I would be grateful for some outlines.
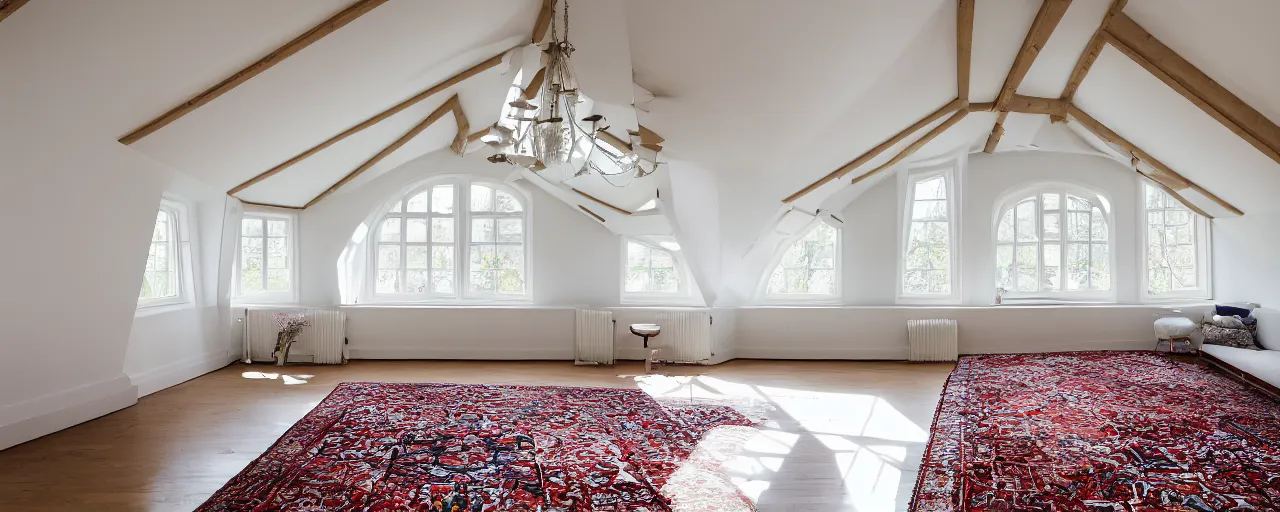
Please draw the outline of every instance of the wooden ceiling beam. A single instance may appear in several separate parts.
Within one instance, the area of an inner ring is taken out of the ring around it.
[[[580,209],[587,214],[601,223],[605,223],[606,221],[604,218],[597,214],[593,211],[581,205],[577,205],[579,209]]]
[[[228,194],[235,194],[284,170],[343,140],[403,111],[424,100],[448,89],[482,72],[499,65],[507,52],[503,52],[457,74],[369,118],[267,170],[229,190]]]
[[[1165,176],[1169,178],[1185,184],[1189,188],[1203,195],[1225,209],[1237,215],[1243,215],[1243,212],[1197,184],[1186,178],[1110,129],[1073,104],[1069,108],[1069,114],[1079,122],[1087,129],[1105,141],[1118,145]]]
[[[957,97],[967,103],[969,99],[973,30],[975,5],[975,0],[957,0]]]
[[[540,68],[533,76],[527,86],[522,92],[522,96],[526,101],[534,99],[538,95],[543,83],[545,76],[545,68]]]
[[[841,178],[857,168],[865,164],[919,130],[928,125],[947,115],[965,108],[965,102],[960,98],[955,98],[944,106],[914,123],[910,126],[820,179],[784,199],[782,203],[790,203],[826,184]]]
[[[592,201],[608,208],[618,213],[625,215],[632,215],[632,212],[626,210],[618,207],[612,204],[595,197],[592,195],[575,188],[570,187],[572,191]]]
[[[984,152],[990,154],[994,153],[999,141],[1002,137],[1004,133],[1003,123],[1004,123],[1008,115],[1008,111],[1006,110],[1000,112],[997,120],[984,146]]]
[[[603,141],[623,153],[628,153],[633,151],[632,145],[629,143],[614,135],[606,130],[599,130],[597,133],[597,139]]]
[[[1140,166],[1141,160],[1135,155],[1131,154],[1131,159],[1130,164],[1134,171],[1146,179],[1155,186],[1174,198],[1185,207],[1206,218],[1213,219],[1214,217],[1210,215],[1188,200],[1183,197],[1175,190],[1169,186],[1161,182],[1153,176],[1142,171]]]
[[[1060,98],[1069,103],[1080,86],[1105,45],[1104,31],[1114,17],[1121,12],[1127,3],[1127,0],[1113,0],[1113,3],[1105,15],[1099,27],[1095,32],[1077,62]]]
[[[1280,164],[1280,127],[1258,112],[1151,35],[1125,14],[1119,13],[1112,20],[1104,32],[1107,42],[1140,65],[1244,140],[1275,161]]]
[[[1035,114],[1042,114],[1049,115],[1056,122],[1063,122],[1068,112],[1068,103],[1058,98],[1047,98],[1019,95],[1015,94],[1007,106],[1007,111],[1012,112]]]
[[[531,37],[531,44],[540,44],[545,38],[553,21],[554,11],[556,0],[542,0],[540,10],[535,22]]]
[[[983,102],[981,103],[971,103],[967,105],[966,110],[970,112],[986,112],[993,111],[995,107],[995,102]]]
[[[470,124],[463,110],[457,95],[455,94],[447,103],[451,103],[451,109],[454,115],[457,130],[454,139],[449,148],[458,155],[465,155],[467,145],[469,140]]]
[[[929,131],[919,139],[909,145],[888,161],[874,169],[857,177],[852,180],[851,184],[855,184],[897,164],[918,150],[956,124],[968,115],[968,110],[960,109],[953,114],[945,121]]]
[[[277,64],[383,4],[388,0],[357,0],[356,2],[253,63],[215,85],[120,138],[119,143],[130,145],[203,106]]]
[[[460,108],[456,106],[458,99],[456,94],[432,112],[425,119],[389,145],[306,204],[303,208],[309,208],[337,190],[400,148],[446,114]]]
[[[1,22],[20,8],[26,4],[29,0],[0,0],[0,22]]]
[[[1003,110],[1010,101],[1041,50],[1045,45],[1070,5],[1071,0],[1043,0],[1039,10],[1029,29],[1018,54],[996,99],[997,110]]]
[[[296,206],[283,205],[268,203],[255,202],[237,198],[243,204],[261,207],[276,208],[284,209],[301,210],[305,208]]]

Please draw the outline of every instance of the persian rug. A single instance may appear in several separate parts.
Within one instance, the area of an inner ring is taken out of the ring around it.
[[[725,478],[718,477],[718,458],[694,454],[703,436],[716,427],[753,425],[752,421],[728,406],[658,401],[640,390],[595,388],[438,384],[343,383],[272,446],[198,509],[202,511],[310,511],[327,510],[467,512],[496,511],[653,511],[741,509],[744,498]]]
[[[964,510],[1111,511],[1158,510],[1212,511],[1280,510],[1280,404],[1258,391],[1204,366],[1170,360],[1151,352],[1082,352],[1078,353],[995,355],[962,358],[949,378],[935,418],[910,509],[915,512]]]

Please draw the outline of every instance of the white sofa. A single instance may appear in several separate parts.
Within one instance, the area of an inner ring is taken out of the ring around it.
[[[1258,320],[1257,335],[1257,342],[1264,350],[1252,350],[1206,344],[1201,347],[1202,352],[1232,367],[1274,387],[1280,388],[1280,310],[1268,308],[1258,308],[1253,311],[1253,316]]]

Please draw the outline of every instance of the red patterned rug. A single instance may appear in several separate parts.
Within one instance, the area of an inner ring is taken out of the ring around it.
[[[714,457],[691,457],[703,436],[716,426],[752,426],[748,419],[727,406],[658,402],[640,390],[592,388],[431,384],[343,383],[263,454],[200,507],[201,511],[415,510],[453,512],[508,511],[621,511],[718,510],[745,500],[730,484],[716,481]]]
[[[1078,353],[995,355],[962,358],[947,382],[925,454],[910,511],[980,511],[991,510],[1084,511],[1184,510],[1205,511],[1280,510],[1280,403],[1211,369],[1145,352],[1084,352]]]

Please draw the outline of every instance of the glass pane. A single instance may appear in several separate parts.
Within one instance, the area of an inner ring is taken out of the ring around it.
[[[383,244],[378,247],[378,259],[377,268],[381,270],[384,269],[396,269],[400,267],[400,257],[401,253],[399,245],[395,245]]]
[[[453,218],[433,218],[431,221],[431,242],[437,242],[450,243],[454,242],[454,224],[455,222]]]
[[[1091,289],[1096,290],[1110,290],[1109,258],[1108,255],[1109,249],[1106,244],[1091,244],[1091,262],[1090,267]]]
[[[388,218],[383,221],[379,233],[379,241],[393,242],[397,242],[401,240],[401,218]]]
[[[271,269],[286,269],[289,267],[288,260],[287,239],[283,238],[267,238],[267,267]]]
[[[1172,234],[1168,239],[1171,243],[1182,244],[1192,244],[1194,241],[1191,226],[1187,225],[1179,225],[1172,228],[1165,228],[1171,230]]]
[[[151,243],[149,249],[149,253],[145,270],[163,270],[167,269],[167,243]]]
[[[644,292],[649,291],[649,276],[647,268],[631,267],[627,270],[627,275],[624,287],[624,291],[629,292]]]
[[[454,274],[452,270],[432,270],[432,288],[435,293],[454,293]]]
[[[1023,292],[1034,292],[1039,290],[1038,273],[1039,258],[1037,252],[1038,246],[1033,244],[1017,246],[1015,255],[1017,267],[1017,290]]]
[[[1160,225],[1164,224],[1164,213],[1159,211],[1152,212],[1147,212],[1147,220],[1148,224],[1153,225]]]
[[[1044,240],[1051,240],[1055,241],[1061,239],[1060,213],[1045,213],[1043,216],[1043,234]]]
[[[431,266],[433,270],[447,270],[451,271],[454,267],[454,253],[453,246],[435,246],[431,248]]]
[[[476,212],[489,212],[493,211],[493,189],[480,185],[471,185],[470,190],[471,196],[470,200],[471,211]]]
[[[1011,208],[1002,216],[997,228],[997,242],[1014,242],[1014,236],[1013,211]]]
[[[945,270],[932,270],[926,272],[926,279],[929,293],[936,294],[946,294],[950,293],[950,276],[949,271]]]
[[[519,269],[507,269],[499,272],[498,277],[498,293],[523,293],[524,287],[523,271]]]
[[[429,270],[406,270],[405,292],[410,293],[425,293],[428,289],[428,282]]]
[[[947,202],[944,200],[918,200],[914,202],[912,215],[913,220],[941,220],[947,218]]]
[[[1191,219],[1190,213],[1185,210],[1171,210],[1166,213],[1166,223],[1170,225],[1180,225],[1189,224]]]
[[[783,276],[784,272],[783,267],[779,266],[774,269],[767,283],[766,292],[768,294],[774,294],[785,293],[785,281]]]
[[[396,293],[399,289],[399,270],[380,270],[377,272],[376,293]]]
[[[430,191],[423,191],[412,197],[406,202],[406,212],[412,212],[423,213],[428,212],[429,202],[431,194]]]
[[[487,218],[489,219],[472,219],[471,238],[471,242],[491,242],[495,241],[495,232],[494,223],[495,219]]]
[[[481,270],[487,270],[496,268],[496,251],[494,245],[472,245],[470,248],[470,266],[472,271]]]
[[[1164,205],[1164,199],[1165,193],[1150,184],[1144,184],[1146,203],[1146,207],[1150,209],[1162,208]]]
[[[242,219],[242,235],[247,236],[261,236],[263,227],[261,219],[244,218],[246,219]]]
[[[1036,230],[1036,204],[1034,200],[1027,200],[1019,203],[1016,207],[1016,230],[1017,240],[1021,242],[1038,240],[1038,236]]]
[[[268,269],[267,274],[268,283],[267,288],[270,291],[289,291],[289,271],[286,269]]]
[[[402,212],[402,201],[397,201],[392,207],[392,208],[388,211],[397,213]]]
[[[946,193],[945,180],[941,177],[934,177],[917,183],[914,196],[914,200],[946,200]]]
[[[647,267],[648,265],[649,250],[647,246],[631,242],[627,242],[628,258],[628,267]]]
[[[1092,207],[1091,203],[1078,197],[1068,194],[1068,207],[1070,210],[1081,211],[1089,211]]]
[[[429,267],[431,251],[431,247],[423,245],[418,246],[410,246],[406,247],[406,268],[413,269],[426,269]]]
[[[478,291],[494,292],[496,283],[496,272],[491,270],[471,270],[471,289]]]
[[[1088,241],[1090,236],[1091,226],[1091,215],[1087,212],[1068,212],[1067,239],[1071,241]]]
[[[168,297],[174,295],[170,289],[170,282],[171,274],[167,272],[154,272],[150,274],[151,280],[151,288],[152,296],[157,298]]]
[[[810,271],[808,282],[808,288],[807,293],[816,294],[825,294],[829,295],[834,293],[834,271],[827,269],[815,269]]]
[[[241,255],[241,291],[246,292],[254,292],[263,290],[262,273],[262,238],[242,238]]]
[[[1183,267],[1194,266],[1196,262],[1196,257],[1193,245],[1176,245],[1166,248],[1168,256],[1168,264],[1172,267]]]
[[[523,219],[517,218],[512,219],[497,219],[497,242],[522,242]]]
[[[1058,244],[1044,244],[1042,250],[1043,263],[1042,272],[1043,279],[1041,289],[1048,291],[1057,291],[1061,290],[1061,246]]]
[[[1060,206],[1060,195],[1056,193],[1044,193],[1042,196],[1044,210],[1058,210]]]
[[[523,247],[518,245],[512,246],[498,246],[496,254],[499,266],[505,269],[522,268],[524,265],[524,256]]]
[[[1088,289],[1089,261],[1090,256],[1088,244],[1067,244],[1067,256],[1066,289],[1070,291],[1083,290]]]
[[[452,214],[454,203],[454,185],[438,185],[432,188],[432,200],[431,211],[435,213]]]
[[[287,236],[287,221],[281,220],[267,220],[267,234],[270,236]]]
[[[1091,217],[1091,232],[1092,240],[1097,241],[1104,241],[1108,239],[1108,234],[1105,219],[1099,208],[1092,208]]]
[[[903,287],[905,293],[914,294],[923,294],[928,292],[928,286],[925,274],[926,271],[920,270],[913,270],[904,273],[904,278]]]
[[[516,197],[502,190],[496,190],[496,211],[501,212],[518,212],[522,211],[522,206]]]
[[[1197,287],[1197,275],[1195,267],[1191,266],[1180,266],[1171,269],[1172,286],[1177,289],[1191,289]]]
[[[1154,295],[1171,291],[1171,274],[1169,269],[1165,268],[1151,268],[1148,272],[1148,285],[1149,293]]]
[[[835,263],[834,258],[835,253],[834,244],[828,243],[812,243],[814,250],[811,262],[811,266],[815,268],[834,268]]]
[[[654,269],[663,268],[674,268],[674,258],[670,252],[659,250],[652,250],[651,255],[652,255],[651,264]]]
[[[652,271],[651,291],[668,293],[673,292],[677,292],[679,287],[674,269],[670,268],[654,268]]]
[[[996,282],[997,288],[1002,288],[1007,291],[1012,290],[1013,278],[1013,246],[1001,244],[996,247],[996,263],[997,269]]]
[[[153,232],[152,241],[167,241],[169,238],[169,229],[168,214],[161,210],[157,215],[157,220]]]
[[[406,220],[406,242],[428,242],[427,229],[427,219],[423,218],[410,218]]]

